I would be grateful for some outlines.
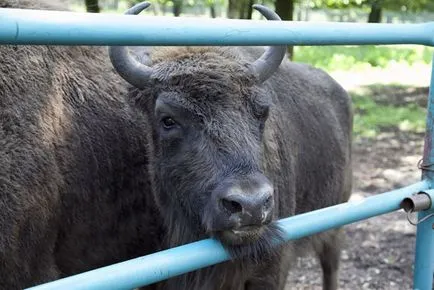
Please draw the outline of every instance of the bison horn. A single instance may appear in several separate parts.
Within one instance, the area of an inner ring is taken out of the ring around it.
[[[268,48],[261,57],[254,62],[251,66],[253,73],[257,76],[259,83],[266,81],[278,68],[282,61],[285,56],[287,47],[283,45],[284,46],[273,46]],[[268,8],[264,6],[256,4],[257,5],[253,5],[253,8],[260,12],[267,20],[282,20],[275,12]]]
[[[110,46],[109,49],[109,55],[112,63],[114,67],[121,77],[134,86],[138,88],[144,88],[152,73],[152,68],[146,65],[141,63],[131,56],[129,52],[127,47],[123,46]],[[125,11],[125,14],[132,15],[137,15],[142,11],[150,6],[150,2],[142,2]]]

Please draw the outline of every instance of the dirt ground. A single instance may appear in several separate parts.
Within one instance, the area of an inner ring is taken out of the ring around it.
[[[342,252],[339,285],[340,289],[412,289],[412,270],[414,258],[415,236],[415,228],[407,220],[403,210],[374,218],[361,222],[345,226],[345,245]],[[422,155],[424,135],[410,132],[402,132],[393,128],[384,128],[377,138],[373,140],[359,140],[354,142],[353,151],[353,165],[354,171],[353,192],[352,199],[359,199],[411,184],[420,180],[420,172],[416,166]],[[298,258],[297,268],[291,271],[288,280],[286,290],[299,289],[321,289],[321,269],[314,257]],[[398,106],[408,102],[414,102],[425,108],[428,88],[406,89],[391,86],[380,92],[376,92],[374,99],[379,103],[384,101],[384,95],[388,96],[388,101]]]

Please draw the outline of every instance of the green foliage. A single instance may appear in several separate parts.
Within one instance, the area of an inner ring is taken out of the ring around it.
[[[430,63],[432,54],[432,49],[421,46],[344,46],[308,46],[304,47],[298,46],[295,50],[294,56],[296,61],[308,63],[320,68],[330,71],[337,70],[352,70],[363,69],[371,67],[378,67],[385,68],[392,62],[403,62],[412,65],[418,62]]]
[[[311,4],[312,8],[318,8],[322,9],[325,8],[338,9],[355,8],[353,7],[362,8],[366,8],[370,7],[375,4],[385,9],[397,11],[411,11],[415,12],[423,10],[434,11],[434,4],[432,0],[311,0]]]
[[[223,6],[225,4],[225,0],[196,0],[192,1],[195,5],[196,1],[198,2],[202,1],[204,2],[206,6],[218,5]]]
[[[354,127],[353,127],[355,138],[370,138],[374,137],[385,128],[394,128],[403,131],[409,131],[421,133],[424,132],[425,126],[425,122],[426,110],[414,104],[409,104],[398,106],[379,104],[375,102],[372,96],[364,94],[351,93],[355,113],[354,120]]]

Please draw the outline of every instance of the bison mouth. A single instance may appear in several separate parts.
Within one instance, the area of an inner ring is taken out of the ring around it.
[[[235,246],[244,244],[248,244],[256,242],[264,233],[266,227],[260,226],[244,226],[239,228],[223,231],[221,231],[219,237],[222,242],[228,245]]]
[[[270,224],[259,226],[245,226],[234,229],[230,229],[222,231],[212,232],[212,236],[220,240],[223,245],[230,254],[232,258],[248,257],[257,260],[266,255],[275,253],[278,248],[279,243],[283,242],[283,233],[280,227],[275,223],[270,223]]]

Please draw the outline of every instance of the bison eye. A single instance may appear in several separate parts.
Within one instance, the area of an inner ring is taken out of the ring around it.
[[[176,124],[176,122],[172,119],[174,118],[168,117],[164,117],[161,121],[163,125],[163,126],[165,129],[169,129],[173,128]]]

